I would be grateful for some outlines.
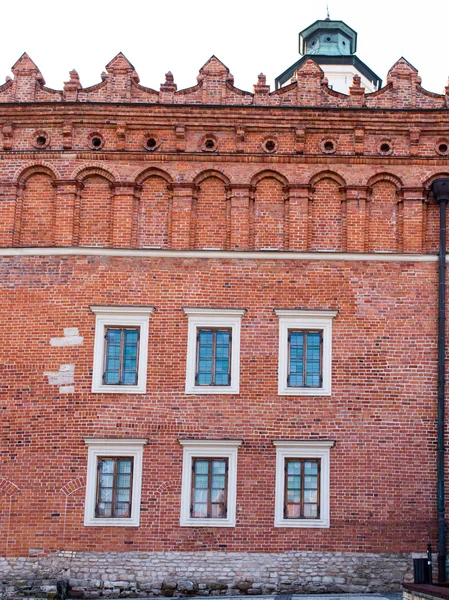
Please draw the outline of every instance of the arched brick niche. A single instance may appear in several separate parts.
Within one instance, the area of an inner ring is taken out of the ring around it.
[[[398,202],[399,198],[398,194],[402,186],[400,179],[394,175],[387,173],[380,173],[371,178],[367,183],[371,191],[369,197],[368,207],[367,248],[368,252],[376,252],[380,251],[389,252],[396,252],[400,250],[401,223],[401,216]]]
[[[36,165],[28,168],[19,175],[17,182],[17,193],[14,226],[14,244],[18,246],[30,247],[37,246],[53,246],[55,241],[55,172],[48,167],[41,165]]]
[[[206,171],[197,176],[194,181],[196,188],[192,210],[192,236],[191,243],[195,249],[211,248],[216,249],[227,249],[230,231],[229,183],[229,179],[220,172],[216,171]]]
[[[286,192],[287,179],[275,171],[264,171],[255,176],[251,182],[253,190],[252,223],[252,241],[254,249],[287,250],[286,235],[288,231],[287,219],[288,215],[288,196]]]
[[[347,185],[342,177],[335,173],[330,171],[325,171],[316,174],[310,181],[312,189],[312,206],[309,212],[309,250],[314,251],[336,251],[338,252],[343,250],[343,220],[344,216],[342,213],[342,189]]]
[[[157,169],[149,169],[140,175],[135,182],[139,184],[140,190],[140,199],[138,203],[137,214],[137,228],[136,243],[138,248],[168,248],[170,241],[169,237],[170,225],[171,204],[172,200],[171,177],[164,171]]]

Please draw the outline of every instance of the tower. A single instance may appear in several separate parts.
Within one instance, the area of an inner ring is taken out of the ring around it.
[[[303,56],[299,60],[277,77],[275,81],[276,89],[288,84],[295,71],[309,58],[313,59],[324,71],[331,88],[338,92],[349,94],[349,87],[352,83],[353,76],[358,74],[361,78],[361,85],[369,92],[373,92],[380,88],[382,83],[380,78],[364,63],[355,54],[357,47],[357,33],[343,21],[336,21],[328,18],[324,20],[318,20],[314,23],[299,33],[299,53]]]

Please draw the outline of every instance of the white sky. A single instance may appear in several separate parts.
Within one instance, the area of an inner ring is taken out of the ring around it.
[[[11,67],[25,50],[40,69],[49,88],[62,89],[71,69],[77,69],[84,87],[98,83],[105,65],[121,50],[138,71],[141,84],[158,90],[166,72],[171,70],[179,89],[194,85],[200,68],[214,54],[231,70],[237,87],[250,91],[260,72],[267,74],[267,82],[274,88],[274,78],[299,59],[298,48],[298,33],[316,20],[326,18],[327,0],[163,0],[13,0],[3,0],[1,9],[0,58],[0,84],[9,75]],[[389,69],[402,55],[418,69],[423,87],[441,94],[449,76],[449,0],[329,0],[330,18],[344,21],[358,33],[358,55],[384,82]]]

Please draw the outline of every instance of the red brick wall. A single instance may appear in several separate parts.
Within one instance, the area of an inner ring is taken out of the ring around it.
[[[6,395],[1,424],[3,440],[2,475],[21,488],[12,505],[10,555],[26,554],[29,548],[86,550],[225,549],[229,551],[284,551],[290,548],[321,551],[403,552],[422,549],[435,533],[436,304],[421,300],[436,296],[437,280],[435,263],[306,262],[257,260],[243,261],[69,257],[41,258],[2,259],[3,325],[8,344],[1,347],[2,380]],[[100,529],[83,526],[87,449],[82,437],[148,437],[144,457],[141,527]],[[229,529],[179,528],[179,513],[182,453],[178,438],[243,438],[239,453],[237,527]],[[274,529],[275,439],[321,439],[336,439],[331,455],[331,528],[322,530]],[[95,318],[89,307],[95,305],[153,305],[156,310],[150,321],[147,394],[136,396],[90,393]],[[237,396],[184,396],[187,323],[182,306],[247,308],[242,321],[241,352],[241,393]],[[333,361],[333,392],[331,397],[286,397],[277,395],[278,320],[273,313],[274,307],[339,310],[334,322]],[[75,394],[60,394],[42,374],[69,362],[75,364]],[[59,348],[48,345],[67,326],[78,327],[84,338],[84,346]],[[76,490],[66,498],[64,491],[71,481]]]
[[[419,90],[414,69],[401,60],[390,70],[388,87],[376,94],[343,96],[330,93],[315,66],[308,63],[291,86],[270,95],[261,82],[253,95],[234,88],[227,68],[214,58],[203,67],[199,84],[181,92],[168,80],[159,93],[138,85],[135,73],[122,56],[108,66],[108,78],[85,91],[75,77],[62,93],[42,88],[37,68],[26,57],[15,66],[15,81],[0,88],[0,245],[4,249],[0,267],[2,343],[0,347],[1,433],[0,477],[18,487],[10,493],[0,486],[0,527],[9,522],[8,547],[0,538],[0,553],[21,556],[33,549],[46,553],[58,549],[93,551],[212,550],[252,552],[311,551],[424,552],[427,541],[435,541],[437,263],[433,254],[438,250],[438,208],[428,191],[433,178],[447,175],[447,160],[434,147],[448,132],[442,115],[448,99]],[[141,527],[83,527],[87,448],[82,438],[87,437],[149,438],[144,453]],[[179,526],[182,450],[178,438],[205,439],[240,438],[236,528],[183,528]],[[331,527],[327,529],[274,528],[275,440],[336,440],[331,456]],[[141,396],[91,393],[95,318],[92,306],[155,306],[150,325],[147,392]],[[332,397],[278,396],[278,322],[274,308],[338,309],[334,323]],[[184,395],[188,322],[182,307],[245,308],[241,339],[241,382],[239,395]],[[64,394],[44,376],[66,364],[75,364],[74,393]],[[64,327],[76,327],[84,338],[83,346],[51,347],[49,339],[63,335]],[[125,251],[153,246],[178,252],[131,256]],[[182,252],[205,248],[230,250],[213,258]],[[153,152],[142,147],[150,132],[160,144]],[[97,152],[88,142],[95,131],[105,142]],[[36,149],[37,131],[48,133],[48,146]],[[21,249],[36,245],[49,247],[30,257]],[[205,151],[202,141],[213,135],[217,151]],[[390,139],[393,152],[382,155],[378,144]],[[54,248],[75,247],[74,254],[56,256]],[[324,153],[323,140],[335,141],[334,152]],[[312,256],[293,254],[279,258],[279,251],[312,252]],[[269,249],[273,255],[231,253]],[[272,154],[263,145],[268,138],[277,141]],[[337,261],[322,252],[350,254]],[[103,247],[123,255],[100,254]]]

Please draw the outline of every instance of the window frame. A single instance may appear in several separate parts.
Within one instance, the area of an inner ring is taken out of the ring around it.
[[[112,492],[112,506],[116,501],[116,495],[118,490],[117,481],[119,473],[117,468],[119,460],[126,460],[131,462],[131,467],[130,478],[131,484],[129,489],[129,493],[130,501],[129,499],[130,516],[125,518],[130,518],[132,511],[132,495],[133,487],[132,483],[134,478],[134,458],[129,456],[113,456],[110,455],[106,456],[97,456],[97,473],[96,490],[95,513],[95,518],[101,519],[110,518],[118,519],[123,517],[117,517],[114,515],[111,517],[102,517],[98,516],[97,511],[98,504],[100,503],[100,492],[102,488],[100,483],[102,474],[100,466],[101,461],[114,461],[113,481]],[[112,512],[114,512],[114,507],[112,507]]]
[[[245,309],[217,309],[183,308],[184,312],[188,318],[188,330],[185,394],[239,394],[240,367],[240,345],[241,323],[242,318],[245,313]],[[197,332],[201,329],[229,329],[231,333],[230,385],[196,385],[198,347],[197,340]]]
[[[88,448],[85,506],[84,526],[114,527],[138,527],[140,523],[140,510],[142,479],[143,450],[148,440],[144,439],[116,439],[94,438],[83,438]],[[131,494],[131,517],[96,517],[96,510],[98,487],[98,460],[106,457],[117,458],[133,458],[133,472]]]
[[[278,395],[295,396],[331,396],[332,364],[332,320],[339,312],[334,310],[312,311],[299,309],[287,310],[275,309],[275,313],[279,319],[279,347],[278,370]],[[321,369],[322,377],[322,383],[320,387],[296,387],[288,385],[289,365],[290,348],[289,335],[290,331],[318,331],[322,333]]]
[[[181,440],[178,441],[183,448],[183,464],[181,498],[180,525],[194,527],[235,527],[236,521],[237,464],[238,448],[242,445],[242,440]],[[227,509],[225,518],[209,517],[192,517],[191,512],[193,481],[193,460],[202,458],[206,459],[219,459],[224,458],[228,460],[227,485],[227,497],[225,502]]]
[[[228,488],[229,466],[229,461],[227,457],[204,457],[194,456],[192,459],[192,475],[190,505],[190,512],[191,518],[203,518],[201,517],[192,517],[193,505],[195,504],[194,495],[196,489],[202,489],[200,488],[195,488],[195,466],[196,462],[201,461],[208,462],[208,484],[207,488],[202,488],[207,490],[206,512],[211,513],[213,504],[223,504],[225,509],[226,517],[215,517],[217,518],[227,518],[227,504]],[[216,502],[212,502],[211,497],[213,472],[212,471],[212,463],[215,461],[223,461],[225,464],[225,483],[224,487],[225,497],[221,503]],[[215,518],[211,516],[207,516],[206,519]]]
[[[92,393],[144,394],[146,391],[148,353],[149,319],[154,311],[154,307],[114,307],[92,306],[91,310],[96,316],[94,350],[92,386]],[[103,380],[106,352],[105,336],[107,328],[139,328],[138,355],[137,384],[133,385],[127,384],[105,384]]]
[[[276,478],[275,501],[275,512],[274,527],[310,528],[330,528],[330,449],[335,445],[334,441],[321,440],[317,441],[283,441],[272,441],[276,449]],[[284,513],[286,484],[285,475],[285,466],[288,459],[314,459],[320,461],[319,480],[318,484],[319,490],[319,500],[320,514],[319,518],[286,518]]]

